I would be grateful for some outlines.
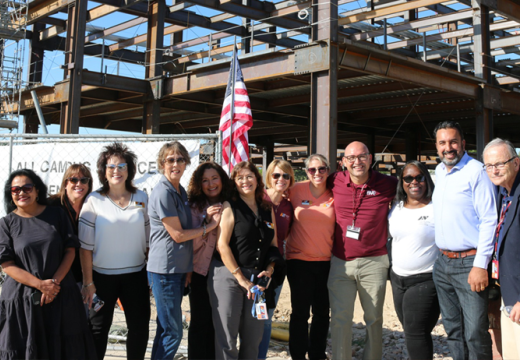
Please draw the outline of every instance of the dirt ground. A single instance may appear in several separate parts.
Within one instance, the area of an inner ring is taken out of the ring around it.
[[[386,292],[384,308],[383,341],[384,345],[383,352],[383,359],[407,359],[408,355],[406,349],[403,330],[395,311],[390,283],[388,281]],[[361,359],[362,357],[365,340],[365,324],[363,320],[363,312],[358,297],[356,300],[354,317],[353,322],[353,359]],[[451,360],[452,358],[448,356],[448,350],[446,334],[442,325],[441,320],[439,320],[437,325],[433,331],[434,351],[434,359],[442,359]],[[274,314],[273,321],[288,323],[290,319],[291,307],[289,286],[286,280],[278,304]],[[288,344],[277,340],[272,340],[268,357],[275,357],[290,358]],[[331,341],[329,336],[327,351],[330,359],[334,357],[331,353]]]

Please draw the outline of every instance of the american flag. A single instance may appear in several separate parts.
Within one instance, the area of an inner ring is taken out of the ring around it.
[[[229,74],[227,87],[221,115],[219,129],[223,134],[222,149],[223,159],[222,166],[229,174],[236,163],[249,160],[248,131],[252,126],[253,122],[251,108],[247,90],[244,82],[243,75],[238,60],[237,53],[235,48]],[[231,162],[229,157],[230,147],[230,139],[231,109],[233,107],[232,130],[232,135]],[[233,71],[235,71],[235,87],[234,106],[232,106],[232,93]]]

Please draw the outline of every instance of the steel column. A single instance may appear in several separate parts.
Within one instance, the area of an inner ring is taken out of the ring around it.
[[[75,4],[69,8],[67,26],[67,35],[65,59],[64,74],[64,78],[68,78],[68,101],[63,103],[60,121],[60,133],[65,134],[77,134],[79,131],[79,123],[81,100],[81,93],[84,51],[86,24],[86,17],[88,0],[76,0]]]
[[[162,67],[163,57],[164,22],[166,10],[165,0],[156,0],[149,3],[149,13],[147,37],[146,72],[148,79],[161,78],[163,75],[163,65]],[[145,104],[144,109],[142,132],[145,134],[156,134],[160,133],[160,100],[162,96],[162,86],[159,84],[161,92],[153,94],[152,89],[148,90],[148,100]],[[162,83],[162,79],[158,80]]]
[[[491,75],[491,70],[490,66],[492,62],[491,54],[490,33],[490,20],[488,6],[480,5],[478,0],[472,0],[473,9],[474,43],[474,68],[475,76],[482,79],[483,83],[489,84],[492,80]],[[484,106],[484,93],[483,89],[479,89],[478,93],[478,97],[475,104],[476,114],[476,134],[477,158],[481,159],[484,147],[493,138],[493,115],[492,110]]]
[[[312,35],[312,41],[329,39],[328,50],[328,60],[329,70],[314,72],[311,75],[311,110],[309,148],[309,153],[319,153],[328,158],[331,163],[336,161],[337,153],[337,94],[338,50],[337,46],[338,38],[338,29],[337,12],[338,0],[332,0],[329,2],[321,2],[317,0],[313,0],[313,20]]]

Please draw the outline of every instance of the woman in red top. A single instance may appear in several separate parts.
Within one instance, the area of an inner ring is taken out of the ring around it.
[[[268,167],[266,173],[266,193],[265,200],[271,203],[274,214],[277,231],[277,242],[280,253],[285,257],[285,244],[293,218],[294,211],[291,202],[287,199],[286,192],[294,183],[294,172],[290,163],[284,160],[275,159]],[[258,359],[265,359],[267,355],[271,334],[271,329],[272,317],[282,289],[283,283],[285,278],[285,274],[275,279],[280,281],[276,284],[274,278],[270,286],[266,291],[266,297],[270,291],[274,292],[274,306],[269,309],[269,319],[264,322],[264,332],[262,340],[259,347]]]

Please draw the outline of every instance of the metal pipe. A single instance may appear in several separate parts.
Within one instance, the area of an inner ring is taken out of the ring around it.
[[[251,35],[250,46],[250,50],[251,54],[253,52],[254,44],[254,20],[251,20]]]
[[[424,62],[427,62],[427,56],[426,39],[426,32],[423,32],[423,56]]]
[[[216,139],[215,154],[215,162],[219,164],[220,165],[222,165],[222,131],[218,130],[215,134],[219,137]]]
[[[231,93],[230,114],[230,133],[229,137],[230,141],[229,145],[228,162],[228,176],[231,172],[232,162],[232,151],[233,137],[232,139],[233,131],[233,127],[234,109],[235,97],[236,65],[237,60],[236,49],[236,34],[234,37],[234,46],[232,59],[231,63],[232,73],[232,89]]]
[[[387,20],[385,17],[384,22],[384,50],[387,50]]]
[[[9,141],[9,175],[12,171],[12,167],[13,149],[13,140],[14,136],[10,136]]]
[[[43,130],[44,134],[48,134],[47,127],[46,129],[46,124],[40,105],[38,100],[37,95],[35,90],[31,90],[31,94],[34,104],[40,123],[42,127],[42,132]]]
[[[461,72],[461,67],[460,50],[460,44],[458,43],[456,44],[457,58],[457,66],[458,72]]]

